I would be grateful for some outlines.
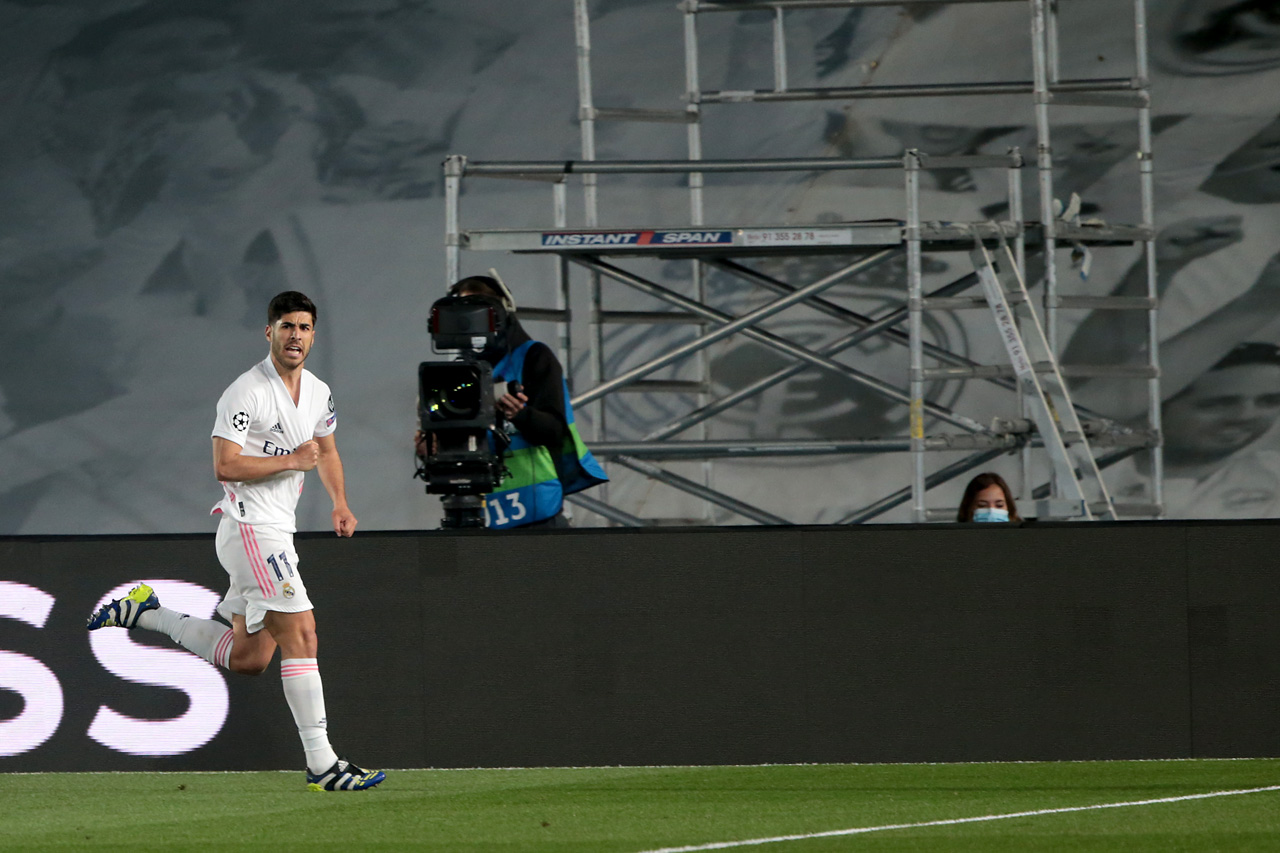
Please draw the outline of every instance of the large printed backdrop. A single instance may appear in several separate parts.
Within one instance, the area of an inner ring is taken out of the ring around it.
[[[208,435],[217,394],[263,354],[264,303],[285,287],[307,291],[322,311],[311,368],[334,386],[351,503],[367,528],[435,527],[440,510],[410,478],[414,364],[428,356],[425,309],[443,291],[441,157],[453,151],[479,158],[563,159],[578,156],[571,3],[410,0],[152,0],[0,1],[0,508],[0,533],[198,532],[218,491],[210,472]],[[1280,367],[1258,363],[1203,374],[1240,341],[1280,344],[1280,270],[1274,262],[1280,195],[1280,4],[1271,0],[1150,0],[1169,501],[1175,516],[1280,516],[1280,453],[1272,423],[1280,408]],[[1021,4],[953,8],[823,10],[792,14],[789,46],[793,86],[1030,78],[1027,11]],[[706,156],[884,155],[912,146],[936,154],[1029,149],[1034,139],[1028,99],[965,99],[708,108]],[[665,0],[601,0],[593,5],[597,100],[601,105],[677,107],[683,84],[679,16]],[[709,434],[726,439],[901,436],[906,413],[845,381],[811,371],[716,419]],[[816,463],[716,464],[716,486],[796,522],[834,521],[908,481],[903,456]],[[824,221],[901,215],[900,177],[878,174],[712,186],[709,217],[724,224]],[[1133,121],[1127,111],[1073,109],[1057,114],[1054,139],[1059,191],[1080,193],[1085,215],[1130,222],[1137,216]],[[1064,77],[1131,75],[1131,5],[1115,0],[1062,0]],[[768,87],[770,18],[744,13],[704,17],[703,86]],[[1102,313],[1065,318],[1062,339],[1068,361],[1101,362],[1141,358],[1142,322]],[[957,171],[934,173],[926,189],[926,219],[999,216],[1004,177]],[[546,223],[549,207],[543,186],[471,185],[464,213],[495,227]],[[680,189],[623,184],[605,193],[604,217],[617,224],[681,224]],[[600,157],[684,157],[680,128],[605,126]],[[693,512],[670,492],[619,470],[608,498],[636,515],[669,518]],[[742,386],[782,364],[750,344],[726,343],[711,354],[718,391]],[[553,302],[550,264],[501,256],[465,259],[475,270],[500,265],[526,306]],[[933,315],[928,330],[937,342],[984,361],[1000,355],[981,318]],[[689,403],[630,395],[609,407],[615,437],[643,435]],[[1067,275],[1077,293],[1129,292],[1137,283],[1132,250],[1099,251],[1087,280]],[[679,339],[664,328],[613,330],[607,368],[615,372]],[[977,383],[938,383],[930,396],[985,421],[1011,405]],[[834,296],[870,312],[901,295],[888,267],[841,287]],[[1080,396],[1115,417],[1136,417],[1134,389],[1079,386]],[[816,345],[840,331],[803,311],[778,318],[772,328]],[[898,383],[906,373],[902,353],[868,344],[849,360]],[[738,313],[762,298],[713,276],[711,299]],[[321,488],[304,495],[299,526],[324,530],[329,515]],[[1110,475],[1119,495],[1141,493],[1143,466],[1130,462]],[[965,271],[958,258],[932,257],[926,271],[940,283]],[[800,278],[824,271],[823,261],[767,267]],[[676,287],[688,283],[686,266],[668,263],[654,272]]]

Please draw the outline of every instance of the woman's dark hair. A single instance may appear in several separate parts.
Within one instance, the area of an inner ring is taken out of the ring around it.
[[[1009,486],[999,474],[992,472],[986,472],[976,475],[967,486],[958,510],[957,522],[972,522],[978,493],[992,486],[997,486],[1002,490],[1009,515],[1009,521],[1021,521],[1016,508],[1016,504]]]

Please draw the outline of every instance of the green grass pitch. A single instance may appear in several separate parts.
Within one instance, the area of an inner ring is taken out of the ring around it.
[[[824,851],[1252,851],[1280,850],[1280,790],[928,826],[901,825],[1238,791],[1280,785],[1280,759],[1205,761],[703,767],[497,769],[389,771],[387,781],[371,792],[317,793],[306,790],[301,773],[226,773],[12,774],[0,775],[0,850],[255,850],[589,851],[601,853],[724,844],[716,849],[797,853]],[[817,833],[888,826],[859,834],[813,837]],[[730,844],[781,836],[805,836],[753,845]]]

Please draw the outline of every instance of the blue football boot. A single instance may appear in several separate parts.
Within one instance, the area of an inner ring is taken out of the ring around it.
[[[309,791],[356,791],[370,789],[385,780],[385,774],[381,771],[366,771],[345,760],[340,759],[330,768],[322,774],[313,774],[308,771],[306,775]]]
[[[136,624],[139,616],[144,612],[158,608],[160,604],[157,596],[151,587],[144,583],[135,587],[123,598],[113,600],[101,608],[88,619],[87,626],[88,630],[95,630],[105,627],[114,627],[133,628]]]

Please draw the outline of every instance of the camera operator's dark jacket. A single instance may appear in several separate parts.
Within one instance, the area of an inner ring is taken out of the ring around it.
[[[511,473],[486,500],[489,528],[507,528],[522,526],[554,517],[562,510],[564,496],[608,481],[606,474],[582,441],[577,429],[562,368],[552,350],[541,342],[533,341],[514,317],[510,321],[503,351],[485,351],[481,357],[492,362],[494,381],[520,382],[529,403],[510,421],[516,430],[503,460]]]

